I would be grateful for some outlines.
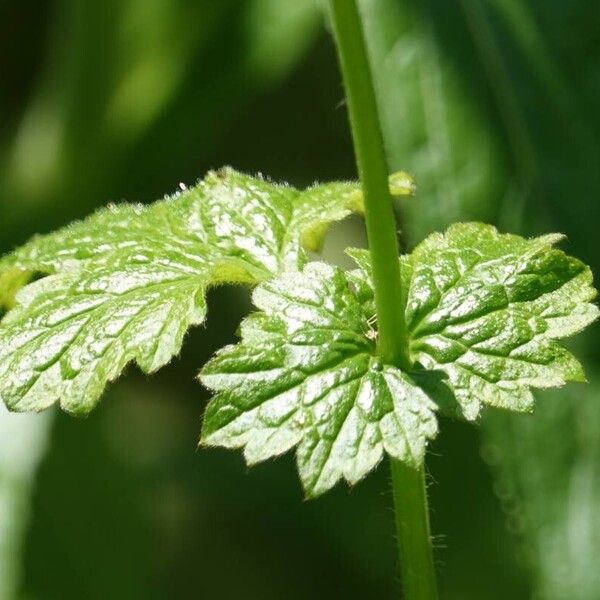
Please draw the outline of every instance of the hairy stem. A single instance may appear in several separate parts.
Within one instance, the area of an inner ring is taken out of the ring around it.
[[[378,326],[378,352],[384,362],[406,369],[410,368],[401,281],[395,218],[388,183],[388,169],[374,89],[359,12],[355,0],[329,0],[346,93],[357,164],[364,196],[366,222],[372,270]],[[392,459],[391,466],[400,563],[405,600],[434,600],[437,596],[423,467],[414,469]]]
[[[402,571],[402,580],[404,596],[407,600],[431,600],[437,598],[437,591],[427,503],[424,468],[417,470],[399,461],[391,459],[392,484],[398,544],[399,559]]]

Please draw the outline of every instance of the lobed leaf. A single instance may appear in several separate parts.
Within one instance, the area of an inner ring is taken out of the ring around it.
[[[566,381],[584,381],[583,369],[572,354],[555,341],[578,332],[598,317],[598,307],[590,302],[596,297],[590,269],[578,260],[553,247],[561,235],[548,235],[532,239],[500,233],[491,226],[472,223],[453,225],[443,234],[434,234],[421,243],[409,257],[410,282],[407,294],[406,316],[410,333],[410,349],[413,359],[427,368],[443,371],[463,413],[470,420],[478,415],[482,404],[528,412],[534,407],[530,387],[542,388],[562,386]]]
[[[281,454],[296,446],[299,473],[307,495],[313,496],[323,493],[341,479],[355,483],[375,467],[385,452],[416,467],[422,462],[427,440],[436,434],[435,404],[411,376],[390,365],[383,365],[375,355],[375,344],[369,336],[370,326],[362,305],[346,275],[337,268],[321,263],[311,263],[301,272],[284,274],[257,287],[252,298],[261,312],[252,315],[242,324],[242,343],[222,349],[204,368],[201,375],[202,382],[217,393],[207,408],[203,426],[202,443],[242,449],[249,465]]]
[[[128,362],[134,361],[146,372],[152,372],[168,362],[179,350],[187,328],[202,323],[206,315],[205,292],[209,285],[221,282],[258,283],[281,271],[300,267],[306,260],[305,248],[316,248],[328,224],[362,208],[360,189],[357,183],[337,183],[314,186],[303,192],[226,168],[210,174],[197,186],[149,206],[129,205],[112,206],[55,233],[36,238],[0,260],[0,301],[10,310],[0,326],[0,396],[12,410],[41,410],[58,401],[68,412],[86,413],[94,406],[107,383],[119,375]],[[16,293],[18,289],[34,274],[48,275]]]
[[[207,407],[202,434],[203,444],[242,449],[249,465],[297,448],[297,463],[303,485],[310,496],[324,492],[342,478],[353,484],[374,468],[385,452],[411,465],[421,465],[427,442],[438,431],[434,410],[458,409],[466,418],[475,419],[483,404],[519,411],[532,409],[531,387],[552,387],[585,379],[579,362],[555,341],[578,331],[598,317],[591,272],[583,263],[552,247],[562,236],[551,235],[529,240],[498,233],[494,227],[474,223],[453,225],[445,234],[432,234],[408,256],[400,257],[406,305],[397,308],[405,311],[413,369],[409,374],[391,365],[382,365],[376,355],[375,307],[368,252],[349,250],[359,269],[348,273],[321,263],[311,263],[301,272],[285,273],[256,287],[253,301],[260,310],[244,321],[241,342],[220,351],[203,369],[200,380],[216,394]]]

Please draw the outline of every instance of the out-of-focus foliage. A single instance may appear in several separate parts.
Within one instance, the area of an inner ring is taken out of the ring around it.
[[[38,462],[46,448],[48,416],[36,419],[30,415],[11,416],[2,403],[0,407],[0,600],[17,598],[19,582],[22,570],[21,554],[23,546],[23,540],[30,513],[31,489]]]
[[[535,588],[539,597],[550,600],[572,599],[585,600],[596,598],[600,587],[600,570],[598,566],[598,550],[600,546],[600,429],[599,393],[596,372],[588,374],[595,383],[583,388],[572,388],[545,394],[533,417],[519,419],[507,414],[498,414],[488,421],[485,428],[484,456],[491,466],[496,477],[495,490],[506,512],[507,524],[522,544],[523,558],[531,565]]]
[[[42,50],[45,60],[36,87],[5,154],[1,195],[13,199],[2,231],[7,234],[5,241],[14,242],[15,225],[31,219],[31,210],[60,198],[62,206],[77,205],[66,212],[58,211],[53,220],[61,225],[68,216],[82,216],[102,198],[110,197],[121,174],[132,168],[128,175],[147,178],[146,163],[158,159],[149,149],[154,131],[164,141],[160,148],[165,165],[178,165],[182,175],[189,172],[189,143],[203,150],[205,159],[210,156],[211,142],[241,103],[269,85],[274,85],[303,54],[317,30],[320,15],[312,0],[277,2],[273,0],[176,2],[161,0],[92,1],[56,0],[47,11],[54,17],[48,30],[49,47]],[[266,37],[257,25],[268,15],[274,33]],[[277,57],[276,61],[264,59],[267,55]]]
[[[368,43],[370,48],[389,159],[392,169],[401,166],[416,177],[419,201],[405,204],[403,222],[405,243],[415,244],[433,230],[444,229],[448,224],[460,220],[493,221],[499,197],[508,192],[511,183],[501,177],[502,147],[488,124],[490,108],[471,93],[464,80],[477,72],[477,65],[463,64],[459,67],[452,64],[439,38],[438,21],[443,25],[447,2],[398,2],[394,0],[362,0]],[[459,40],[461,44],[452,51],[461,54],[471,51],[471,47],[461,19],[454,18],[451,25],[447,24],[454,41]]]

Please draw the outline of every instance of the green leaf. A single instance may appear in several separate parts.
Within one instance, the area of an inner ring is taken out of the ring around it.
[[[473,223],[453,225],[444,235],[434,233],[417,247],[408,259],[410,282],[407,295],[406,317],[409,326],[411,356],[426,368],[443,371],[464,415],[469,419],[477,417],[482,404],[520,411],[530,411],[534,405],[530,387],[543,388],[560,386],[569,381],[585,381],[582,367],[572,354],[555,341],[578,332],[598,317],[598,307],[590,303],[595,296],[590,268],[551,246],[561,239],[561,235],[548,235],[528,240],[514,235],[500,234],[491,226]]]
[[[374,337],[365,308],[349,277],[336,267],[312,262],[302,272],[286,273],[259,286],[254,292],[253,301],[261,311],[250,316],[242,325],[242,340],[240,344],[224,348],[203,369],[200,380],[217,394],[209,404],[204,421],[202,442],[207,445],[241,448],[249,465],[282,454],[296,445],[298,469],[307,494],[313,496],[323,493],[341,479],[355,483],[375,467],[385,452],[414,466],[421,465],[427,439],[436,435],[435,405],[410,375],[388,365],[383,365],[375,355]]]
[[[368,474],[385,452],[412,465],[420,465],[427,441],[438,431],[434,411],[457,407],[470,420],[477,416],[482,404],[520,411],[532,409],[531,387],[550,387],[584,379],[582,369],[576,359],[555,341],[579,331],[597,317],[591,271],[583,264],[551,246],[562,237],[555,234],[529,240],[517,236],[500,234],[491,226],[475,223],[453,225],[446,233],[429,236],[411,255],[400,258],[406,301],[406,311],[413,371],[407,374],[390,365],[382,365],[375,355],[374,292],[371,284],[369,254],[362,250],[348,251],[360,268],[347,274],[332,266],[312,262],[301,272],[289,272],[258,286],[253,301],[260,310],[242,324],[242,342],[224,349],[202,370],[201,381],[217,393],[207,407],[202,436],[203,444],[242,449],[250,465],[297,447],[298,470],[308,495],[321,494],[342,478],[353,483]]]
[[[86,413],[94,406],[107,383],[117,377],[129,361],[135,361],[144,372],[152,372],[167,363],[178,352],[187,328],[202,323],[206,314],[205,293],[209,285],[221,282],[258,283],[283,270],[299,268],[307,259],[303,246],[316,249],[328,223],[361,208],[361,194],[357,183],[336,183],[312,187],[304,192],[226,169],[211,173],[195,187],[149,206],[127,205],[108,207],[85,220],[49,235],[39,237],[0,260],[0,282],[8,284],[0,291],[0,297],[10,308],[17,287],[33,273],[50,274],[22,289],[0,327],[0,396],[11,410],[41,410],[58,401],[68,412]]]

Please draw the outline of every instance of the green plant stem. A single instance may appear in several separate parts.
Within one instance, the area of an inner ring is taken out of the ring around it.
[[[346,90],[357,164],[363,191],[368,239],[371,257],[378,330],[378,353],[385,362],[407,369],[410,364],[407,352],[407,330],[404,316],[395,218],[388,183],[388,170],[371,73],[366,53],[363,31],[355,0],[330,0],[339,56]]]
[[[378,353],[384,362],[396,365],[405,370],[411,369],[408,354],[407,329],[404,313],[396,224],[388,184],[388,169],[374,89],[359,12],[355,0],[329,0],[340,62],[347,96],[350,120],[358,169],[363,190],[366,221],[378,324]],[[437,596],[423,467],[415,469],[392,459],[391,464],[400,564],[405,600],[435,600]]]
[[[391,459],[392,485],[398,543],[399,560],[402,570],[402,582],[405,599],[431,600],[437,598],[437,591],[429,519],[424,469],[415,469],[399,461]]]

